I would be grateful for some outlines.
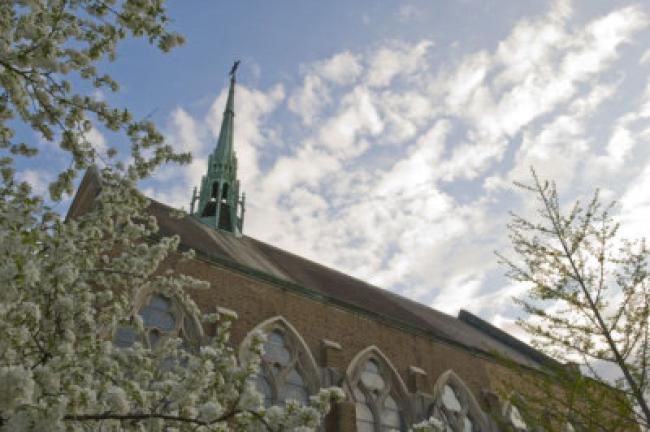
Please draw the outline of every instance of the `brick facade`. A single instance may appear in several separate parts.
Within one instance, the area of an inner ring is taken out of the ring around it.
[[[342,385],[349,366],[356,355],[371,346],[376,347],[397,371],[408,392],[404,410],[409,421],[420,421],[428,417],[436,380],[450,369],[465,383],[484,411],[489,411],[489,406],[483,395],[488,394],[495,395],[490,390],[503,367],[488,355],[470,350],[375,319],[362,312],[331,304],[324,300],[315,299],[296,290],[256,278],[255,276],[204,260],[197,259],[173,265],[177,270],[210,282],[210,289],[190,293],[203,312],[214,312],[217,307],[225,307],[239,314],[232,330],[232,342],[239,345],[247,334],[261,323],[274,317],[281,317],[291,324],[305,341],[319,368],[321,385]],[[327,421],[327,430],[356,432],[354,403],[348,401],[337,405]],[[489,429],[497,430],[495,423],[490,421]],[[210,329],[206,329],[206,336],[210,337]]]

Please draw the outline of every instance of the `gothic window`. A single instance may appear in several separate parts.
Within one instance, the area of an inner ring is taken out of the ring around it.
[[[348,373],[351,384],[351,392],[355,402],[357,431],[364,432],[405,431],[407,424],[400,402],[405,400],[405,391],[402,383],[395,371],[375,347],[357,356]]]
[[[571,422],[567,422],[563,425],[562,432],[575,432],[575,429],[572,423]]]
[[[158,294],[152,294],[141,306],[138,313],[143,321],[144,329],[143,339],[139,340],[147,347],[154,348],[162,340],[169,337],[182,337],[190,346],[198,343],[201,333],[193,317],[183,311],[180,305],[168,298]],[[114,343],[120,347],[128,347],[138,340],[138,335],[133,327],[123,326],[117,329],[114,336]]]
[[[487,430],[487,422],[486,417],[475,399],[467,387],[453,371],[447,371],[438,380],[434,389],[434,401],[431,414],[443,422],[446,426],[446,432],[478,432]]]
[[[278,317],[261,324],[254,331],[260,330],[266,334],[267,339],[264,346],[260,370],[255,379],[256,388],[264,397],[265,406],[281,404],[289,400],[295,400],[303,403],[308,403],[310,395],[316,392],[319,386],[318,370],[308,348],[296,331],[286,320]],[[248,336],[241,345],[243,349],[248,342]]]
[[[208,217],[215,216],[216,212],[216,207],[215,202],[211,201],[205,205],[205,206],[203,211],[201,215],[201,217]]]
[[[226,182],[225,184],[224,182],[222,191],[221,200],[222,202],[226,202],[227,201],[229,189],[229,186]]]
[[[212,186],[211,198],[217,199],[219,192],[219,182],[217,181],[215,181]]]
[[[524,432],[529,430],[528,426],[521,412],[518,407],[514,404],[510,402],[506,402],[504,406],[503,412],[505,420],[514,432]]]

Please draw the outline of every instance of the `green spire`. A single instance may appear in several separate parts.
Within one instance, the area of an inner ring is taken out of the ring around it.
[[[234,100],[235,78],[234,70],[231,74],[230,85],[226,106],[224,111],[222,123],[217,146],[215,153],[217,160],[224,164],[231,161],[234,156],[233,144],[234,124]]]
[[[235,74],[240,61],[236,61],[230,72],[230,85],[219,136],[216,148],[209,157],[207,173],[203,176],[198,195],[195,187],[190,204],[190,213],[204,223],[224,231],[238,235],[242,233],[245,205],[244,198],[240,196],[237,175],[237,160],[233,145],[234,125],[234,94],[236,79]],[[195,204],[198,199],[198,206],[195,210]]]

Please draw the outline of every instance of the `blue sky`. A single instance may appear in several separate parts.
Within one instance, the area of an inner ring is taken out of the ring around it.
[[[512,180],[526,180],[532,164],[542,176],[555,179],[566,202],[588,195],[598,186],[606,199],[618,199],[626,236],[648,236],[650,169],[650,5],[644,2],[587,0],[573,1],[309,1],[169,2],[173,29],[187,35],[187,44],[165,56],[136,41],[125,44],[116,62],[106,67],[123,86],[118,94],[99,94],[114,105],[130,107],[138,116],[150,116],[179,150],[192,151],[195,157],[191,166],[165,168],[141,187],[152,197],[187,210],[191,190],[205,170],[207,155],[214,147],[224,105],[228,71],[234,59],[242,59],[236,97],[235,141],[243,189],[249,199],[245,233],[455,315],[463,307],[512,332],[517,310],[510,298],[523,290],[505,279],[492,251],[509,251],[506,229],[509,210],[531,214],[530,200],[512,188]],[[53,148],[45,164],[42,157],[22,167],[22,176],[41,189],[65,158]],[[116,138],[96,129],[91,138],[100,148]]]

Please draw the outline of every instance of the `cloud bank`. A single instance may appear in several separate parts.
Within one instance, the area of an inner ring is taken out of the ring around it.
[[[650,84],[626,78],[630,69],[647,76],[650,55],[639,41],[648,31],[648,14],[639,6],[620,7],[600,16],[577,20],[570,1],[556,1],[543,15],[520,20],[494,48],[445,59],[446,48],[426,39],[414,42],[389,40],[360,52],[343,51],[300,67],[300,80],[258,89],[239,83],[236,96],[235,144],[239,160],[239,174],[249,202],[245,233],[452,314],[465,307],[509,331],[516,313],[510,298],[523,290],[504,279],[492,251],[508,251],[505,227],[509,210],[530,213],[529,200],[511,187],[513,180],[525,180],[532,165],[541,176],[555,179],[567,202],[602,187],[605,197],[620,198],[620,208],[629,236],[648,236],[650,168],[650,127]],[[162,171],[146,192],[169,204],[187,208],[192,186],[198,185],[209,153],[214,148],[225,100],[224,87],[206,113],[192,114],[180,106],[171,115],[167,128],[170,140],[180,149],[194,152],[194,160],[190,166]],[[412,16],[412,11],[404,11],[404,20]]]

